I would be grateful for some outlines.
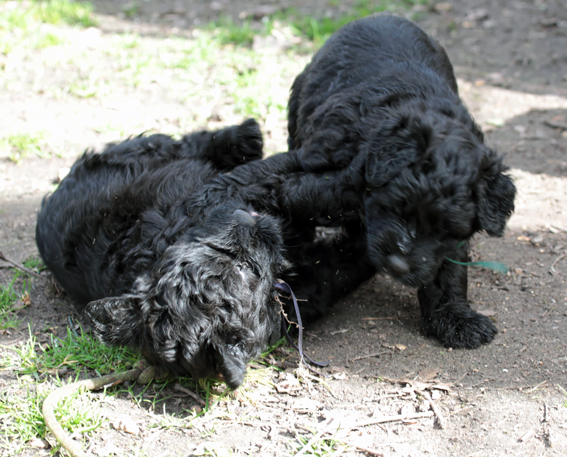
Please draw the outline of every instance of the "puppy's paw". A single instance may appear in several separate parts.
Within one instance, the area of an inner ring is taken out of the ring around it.
[[[440,340],[445,347],[473,349],[490,342],[493,340],[497,332],[496,328],[489,318],[474,311],[465,303],[454,303],[446,305],[432,312],[428,318],[422,318],[422,327],[425,333],[429,336],[434,336]]]
[[[241,154],[239,160],[243,163],[261,159],[263,154],[263,139],[260,127],[255,119],[248,119],[237,127],[236,140],[234,146]]]

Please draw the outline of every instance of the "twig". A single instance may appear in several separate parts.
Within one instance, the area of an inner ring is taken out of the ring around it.
[[[296,453],[294,457],[299,457],[303,455],[306,451],[310,449],[312,445],[322,437],[328,430],[335,418],[331,417],[324,423],[320,429],[302,448]]]
[[[79,389],[84,388],[87,390],[96,390],[108,385],[112,385],[128,381],[135,381],[141,373],[142,369],[134,369],[128,371],[85,380],[72,383],[57,389],[49,394],[45,400],[42,407],[42,411],[46,425],[56,438],[72,457],[89,457],[81,448],[80,445],[71,438],[64,430],[58,422],[55,416],[54,409],[61,400],[71,395]]]
[[[46,278],[38,274],[18,263],[14,261],[7,257],[0,250],[0,260],[4,260],[6,262],[10,264],[15,268],[20,270],[28,274],[43,280],[46,280]]]
[[[543,416],[540,422],[545,423],[546,421],[547,423],[549,418],[548,415],[548,407],[547,403],[543,403],[544,410],[543,415]]]
[[[198,402],[198,403],[202,405],[206,405],[206,402],[199,396],[195,393],[183,386],[177,383],[174,387],[175,390],[182,392],[188,395]]]
[[[446,428],[447,424],[447,422],[444,416],[441,411],[440,407],[433,400],[430,395],[428,391],[424,391],[420,392],[424,398],[428,401],[429,401],[431,408],[435,415],[439,428],[444,429]]]
[[[374,425],[387,422],[401,421],[406,420],[426,418],[430,417],[434,415],[434,411],[426,411],[428,412],[417,413],[406,415],[383,416],[378,418],[358,423],[350,427],[350,429],[360,428],[371,425]]]
[[[535,428],[531,428],[518,439],[519,442],[527,442],[532,436],[535,431]]]
[[[548,381],[546,380],[544,381],[527,391],[525,392],[530,393],[536,390],[541,386],[547,383]]]
[[[387,353],[390,351],[384,351],[376,353],[375,353],[362,356],[359,356],[352,359],[349,360],[351,361],[355,361],[373,357],[376,357]]]
[[[555,273],[556,271],[554,267],[559,261],[567,256],[567,253],[564,253],[555,259],[550,268],[550,273]]]
[[[348,441],[346,441],[342,439],[337,440],[347,445],[355,448],[368,454],[380,457],[384,457],[384,454],[374,450],[364,447]]]

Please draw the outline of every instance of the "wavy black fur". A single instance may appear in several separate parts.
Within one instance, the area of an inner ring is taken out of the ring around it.
[[[372,266],[349,273],[351,246],[360,242],[346,238],[329,243],[314,241],[314,221],[336,216],[326,214],[339,202],[340,207],[351,207],[356,195],[349,191],[328,192],[328,180],[301,172],[301,165],[294,154],[283,154],[261,161],[262,139],[257,122],[250,120],[241,125],[214,132],[194,133],[176,141],[165,135],[142,136],[107,146],[102,153],[87,152],[79,159],[54,193],[45,198],[38,216],[36,239],[42,258],[64,288],[93,321],[95,333],[106,344],[136,347],[150,363],[179,374],[200,377],[221,374],[229,386],[236,387],[242,383],[247,362],[265,348],[271,336],[279,333],[280,309],[274,288],[277,278],[282,277],[290,283],[300,298],[309,299],[311,307],[306,315],[318,315],[340,295],[349,291],[372,272]],[[336,265],[319,268],[309,259],[315,255],[335,257]],[[348,268],[334,282],[327,278],[343,268]],[[290,249],[284,247],[284,232]],[[306,244],[294,245],[300,239]]]
[[[342,170],[346,186],[356,184],[367,237],[368,253],[378,271],[386,271],[405,284],[418,287],[424,332],[439,338],[445,346],[473,348],[492,340],[497,330],[489,319],[471,310],[467,300],[467,268],[445,261],[446,257],[466,262],[468,257],[468,241],[474,233],[484,230],[491,236],[501,236],[514,207],[515,187],[499,155],[485,144],[483,134],[461,101],[451,63],[442,47],[411,21],[391,15],[376,15],[349,23],[330,38],[294,82],[289,103],[289,149],[299,151],[304,170],[315,173]],[[339,218],[334,224],[348,224]]]

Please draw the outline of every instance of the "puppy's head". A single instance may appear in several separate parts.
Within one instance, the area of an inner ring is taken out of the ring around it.
[[[375,134],[366,151],[366,180],[365,211],[368,235],[369,254],[378,268],[388,272],[407,285],[418,286],[431,281],[445,258],[451,254],[460,242],[469,238],[476,232],[484,229],[490,236],[501,236],[506,223],[514,208],[515,187],[499,156],[483,144],[481,136],[473,134],[470,129],[449,118],[401,116],[389,120],[387,126]]]
[[[138,349],[149,362],[180,374],[189,374],[196,378],[220,375],[230,387],[236,388],[243,382],[247,362],[257,356],[267,345],[270,337],[280,331],[280,310],[275,300],[274,283],[286,264],[282,254],[282,238],[278,221],[270,216],[261,216],[246,208],[234,210],[234,206],[227,206],[211,212],[200,226],[192,228],[173,245],[169,247],[150,273],[137,278],[135,294],[99,300],[88,304],[87,311],[94,323],[96,333],[103,342],[113,345],[128,345]]]

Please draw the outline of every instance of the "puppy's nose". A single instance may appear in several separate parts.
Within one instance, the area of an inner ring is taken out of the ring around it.
[[[398,255],[394,254],[388,256],[388,262],[391,269],[395,274],[403,275],[409,273],[410,269],[409,265],[405,259]]]
[[[241,225],[249,226],[253,226],[256,225],[256,221],[253,216],[249,213],[245,211],[237,209],[238,210],[235,210],[233,214],[237,223]]]

